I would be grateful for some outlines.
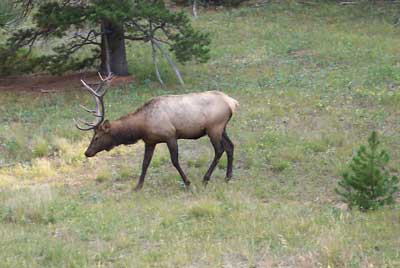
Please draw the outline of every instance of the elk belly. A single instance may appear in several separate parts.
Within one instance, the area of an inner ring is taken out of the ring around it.
[[[176,131],[176,135],[177,139],[197,139],[202,137],[206,134],[206,130],[203,128],[204,129],[197,128],[194,128],[190,129],[186,129],[183,131],[178,130]]]

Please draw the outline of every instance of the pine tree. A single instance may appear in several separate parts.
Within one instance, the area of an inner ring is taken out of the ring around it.
[[[335,189],[336,191],[350,207],[357,207],[363,211],[380,208],[382,206],[395,203],[394,195],[398,189],[397,185],[399,180],[396,176],[390,176],[389,172],[383,168],[390,160],[388,153],[384,150],[379,150],[379,141],[376,133],[374,130],[368,139],[368,148],[362,144],[353,158],[349,166],[350,171],[343,173],[342,178],[338,183],[340,188]]]
[[[177,60],[183,63],[193,59],[201,62],[208,61],[210,39],[208,35],[194,29],[185,13],[172,11],[167,8],[163,0],[71,0],[49,1],[13,0],[21,5],[23,9],[31,12],[33,26],[29,28],[24,28],[14,31],[12,35],[7,41],[8,53],[0,51],[0,61],[5,62],[15,57],[14,53],[19,53],[23,47],[29,54],[36,44],[50,40],[55,41],[51,47],[49,53],[38,58],[33,63],[35,68],[55,73],[62,73],[69,70],[77,70],[98,65],[100,70],[106,72],[107,63],[115,75],[127,75],[128,71],[125,46],[126,41],[149,43],[153,48],[153,54],[157,50],[167,58],[166,47],[175,54]],[[177,71],[170,58],[167,59],[177,73]],[[108,52],[110,57],[109,62],[106,61]],[[109,49],[106,53],[106,45]]]

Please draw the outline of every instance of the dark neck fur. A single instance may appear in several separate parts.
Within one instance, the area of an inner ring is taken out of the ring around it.
[[[111,131],[113,139],[115,146],[122,145],[120,144],[126,145],[133,144],[135,143],[142,138],[142,134],[140,129],[140,125],[135,122],[136,121],[134,117],[130,117],[126,118],[123,118],[113,121]]]

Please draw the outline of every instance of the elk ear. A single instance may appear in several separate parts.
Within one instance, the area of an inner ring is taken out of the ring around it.
[[[102,125],[102,129],[103,127],[104,132],[108,133],[110,130],[111,126],[109,121],[107,120],[106,119]]]

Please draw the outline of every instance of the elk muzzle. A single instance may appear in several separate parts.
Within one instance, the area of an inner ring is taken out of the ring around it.
[[[86,157],[92,157],[96,155],[96,152],[91,151],[88,149],[87,149],[84,154],[85,154]]]

